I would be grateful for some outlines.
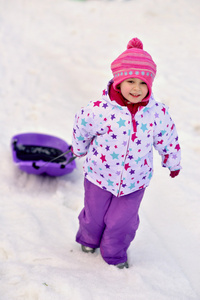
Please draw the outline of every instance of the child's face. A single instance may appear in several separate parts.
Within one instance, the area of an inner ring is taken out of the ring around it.
[[[120,87],[121,93],[126,100],[130,103],[138,103],[140,102],[147,96],[148,92],[148,88],[146,83],[140,79],[138,78],[131,78],[124,80],[120,85]]]

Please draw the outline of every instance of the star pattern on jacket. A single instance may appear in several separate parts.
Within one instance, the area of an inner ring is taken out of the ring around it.
[[[118,196],[124,195],[148,186],[153,174],[153,154],[152,147],[154,146],[162,158],[162,165],[172,170],[180,169],[180,146],[178,142],[178,137],[175,126],[168,112],[167,108],[164,104],[157,102],[151,97],[149,103],[145,106],[140,107],[133,117],[126,106],[121,106],[114,101],[109,100],[108,91],[104,89],[102,99],[94,102],[91,102],[76,115],[73,133],[73,152],[78,156],[86,155],[86,159],[84,165],[84,170],[86,178],[99,186],[103,189],[107,190]],[[166,155],[168,155],[168,159],[166,161]]]

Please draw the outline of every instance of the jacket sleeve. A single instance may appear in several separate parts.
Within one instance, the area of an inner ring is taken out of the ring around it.
[[[72,145],[72,149],[73,153],[77,156],[82,156],[86,155],[89,147],[91,143],[97,134],[96,130],[95,121],[95,115],[92,109],[90,102],[87,107],[81,109],[81,111],[76,114],[73,128]]]
[[[180,162],[181,160],[181,151],[180,146],[178,140],[178,136],[175,125],[170,115],[169,115],[167,107],[163,104],[162,103],[159,113],[156,113],[157,115],[160,114],[161,118],[155,118],[154,141],[154,146],[157,151],[158,151],[162,158],[162,166],[170,169],[170,171],[180,170],[181,168]]]

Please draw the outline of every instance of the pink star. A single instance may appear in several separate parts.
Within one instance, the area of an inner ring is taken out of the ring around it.
[[[125,169],[127,172],[128,168],[130,168],[130,166],[128,162],[126,165],[125,163]]]
[[[101,103],[101,101],[98,101],[94,102],[94,106],[93,104],[94,107],[97,106],[99,107]]]
[[[162,110],[165,115],[166,110],[163,106]]]
[[[108,133],[113,132],[111,128],[111,125],[107,126],[108,128],[108,129],[107,133],[110,134]]]
[[[103,162],[101,163],[106,162],[106,160],[105,155],[102,154],[100,158],[102,161]]]
[[[178,143],[175,148],[178,152],[180,149],[180,145]]]
[[[134,141],[137,137],[135,132],[134,135],[133,133],[131,138],[133,142],[134,142]]]
[[[162,144],[163,142],[163,140],[159,141],[158,140],[157,144]]]

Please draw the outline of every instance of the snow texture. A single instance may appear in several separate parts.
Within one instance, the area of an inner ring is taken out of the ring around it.
[[[199,0],[151,0],[103,1],[36,0],[32,1],[20,0],[0,0],[0,95],[1,99],[0,122],[0,151],[1,163],[0,188],[0,300],[108,300],[112,299],[141,300],[200,300],[200,195],[199,188],[200,170],[200,109],[199,102],[200,88],[199,84],[200,72],[200,4]],[[78,215],[83,206],[83,178],[82,169],[83,159],[77,159],[77,168],[73,173],[57,178],[29,175],[19,170],[12,161],[10,142],[13,135],[25,132],[35,132],[53,134],[71,143],[72,127],[75,113],[90,100],[97,100],[111,78],[110,63],[125,49],[128,42],[133,36],[142,39],[145,48],[152,56],[158,67],[158,72],[153,88],[155,98],[169,106],[171,114],[176,124],[182,148],[182,170],[178,178],[170,179],[168,170],[161,167],[160,156],[155,152],[155,173],[150,186],[147,190],[140,209],[140,226],[135,240],[128,250],[130,268],[123,271],[108,265],[102,260],[100,253],[88,254],[82,253],[79,245],[75,243],[75,237],[78,227]]]

